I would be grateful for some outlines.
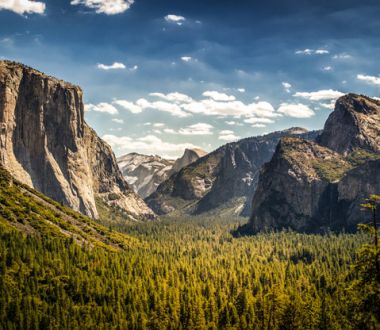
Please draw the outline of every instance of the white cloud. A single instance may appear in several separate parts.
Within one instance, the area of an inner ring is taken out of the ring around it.
[[[107,113],[111,115],[115,115],[118,114],[118,110],[111,104],[105,102],[101,102],[96,105],[92,104],[86,104],[85,107],[85,111],[94,111],[96,112]]]
[[[284,89],[287,93],[290,93],[290,90],[292,86],[290,83],[286,82],[282,82],[282,85]]]
[[[311,49],[306,49],[302,50],[297,50],[295,53],[295,54],[300,55],[322,55],[329,54],[329,51],[325,49],[315,49],[317,50]]]
[[[206,123],[198,123],[196,124],[190,125],[186,127],[182,128],[177,131],[173,129],[168,128],[164,129],[164,132],[170,134],[189,135],[211,135],[213,134],[212,129],[215,128],[211,125]]]
[[[148,109],[148,108],[164,112],[167,112],[174,116],[181,118],[183,118],[191,116],[190,114],[183,111],[179,105],[167,102],[162,101],[150,102],[144,99],[140,99],[135,103],[139,106],[143,108],[141,109]]]
[[[352,56],[346,53],[342,53],[338,54],[335,54],[333,57],[333,59],[341,60],[345,60],[353,58],[352,57]]]
[[[372,76],[360,74],[358,74],[357,77],[358,80],[361,80],[366,82],[372,84],[380,86],[380,76]]]
[[[116,100],[112,102],[117,105],[118,105],[134,114],[140,113],[143,111],[142,107],[139,106],[131,102],[124,100]]]
[[[261,124],[257,123],[259,124],[250,125],[254,128],[263,128],[267,126],[265,124]]]
[[[241,93],[245,93],[246,92],[245,88],[238,88],[237,90]]]
[[[344,95],[345,94],[335,90],[330,89],[328,90],[321,90],[314,92],[298,92],[293,95],[293,96],[307,99],[311,101],[316,101],[327,100],[336,99]]]
[[[177,132],[182,135],[210,135],[214,134],[212,132],[213,126],[209,124],[205,123],[197,123],[184,128],[182,128]]]
[[[229,130],[223,130],[219,132],[219,136],[218,139],[221,140],[230,142],[231,141],[235,141],[239,139],[240,137],[236,135],[235,134],[233,131]]]
[[[329,54],[329,51],[324,49],[317,49],[316,51],[315,49],[315,54],[319,55],[328,54]]]
[[[160,127],[164,127],[166,125],[163,123],[157,123],[153,124],[153,127],[160,128]]]
[[[233,121],[225,121],[226,124],[232,126],[243,126],[243,124],[239,122]]]
[[[95,9],[96,13],[103,13],[107,15],[113,15],[122,13],[129,9],[134,2],[134,0],[73,0],[69,3],[72,5],[82,5],[87,7],[91,9]]]
[[[250,117],[254,116],[261,117],[271,117],[271,118],[280,116],[275,111],[271,104],[267,102],[260,102],[256,103],[246,104],[240,101],[220,102],[213,100],[209,99],[205,100],[197,101],[187,104],[182,105],[182,108],[190,112],[195,113],[199,113],[207,115],[214,115],[224,117],[229,116],[242,117],[240,116]]]
[[[335,100],[333,100],[329,103],[320,103],[319,105],[324,108],[332,110],[334,110],[335,106]]]
[[[21,15],[28,14],[42,14],[44,13],[46,8],[46,4],[44,2],[25,0],[0,0],[0,10],[9,10]]]
[[[179,103],[189,103],[193,101],[192,98],[187,95],[176,92],[172,92],[174,93],[165,94],[161,93],[151,93],[148,95],[160,98],[170,102]]]
[[[299,118],[309,118],[315,115],[314,111],[307,106],[299,103],[298,104],[294,104],[282,103],[279,108],[278,112],[290,117]]]
[[[184,149],[189,148],[197,148],[197,146],[190,143],[182,143],[176,144],[164,141],[158,137],[153,135],[149,135],[142,137],[138,138],[134,138],[127,136],[103,135],[103,139],[113,147],[125,152],[138,152],[148,154],[163,154],[178,155],[182,154]]]
[[[323,69],[321,70],[326,71],[332,71],[333,68],[330,66],[325,66],[321,68]]]
[[[175,14],[170,14],[164,17],[167,22],[174,23],[175,23],[181,26],[186,19],[184,16],[174,15]]]
[[[123,124],[124,122],[124,120],[122,119],[121,119],[116,118],[112,119],[112,121],[119,124]]]
[[[102,64],[101,63],[97,64],[97,67],[102,70],[111,70],[122,69],[126,69],[126,66],[122,63],[118,62],[114,62],[114,63],[110,65]]]
[[[262,118],[252,117],[254,118],[249,118],[244,120],[245,123],[251,124],[255,124],[259,123],[264,124],[262,123],[269,124],[274,123],[274,120],[269,118]]]
[[[190,62],[192,59],[192,57],[188,56],[183,56],[182,55],[181,60],[185,62]]]
[[[205,91],[202,95],[209,98],[214,100],[217,101],[234,101],[236,98],[234,96],[225,94],[226,93],[222,93],[215,91]]]
[[[129,70],[133,72],[138,70],[139,66],[138,68],[138,65],[134,65],[133,67],[129,69]]]

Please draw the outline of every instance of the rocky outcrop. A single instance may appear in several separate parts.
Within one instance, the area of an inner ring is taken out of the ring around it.
[[[171,171],[170,174],[171,175],[178,172],[183,168],[188,165],[198,160],[198,159],[207,155],[207,152],[199,148],[194,148],[192,149],[185,149],[185,151],[182,157],[178,158],[175,162]]]
[[[353,94],[349,94],[338,100],[334,111],[327,120],[324,130],[318,139],[318,143],[300,139],[286,138],[281,140],[270,162],[265,165],[260,176],[258,187],[254,195],[252,205],[252,215],[248,224],[240,228],[240,232],[253,233],[260,231],[277,230],[288,228],[303,232],[324,232],[328,230],[340,231],[341,230],[354,231],[358,223],[366,222],[366,214],[360,210],[360,205],[370,194],[380,194],[380,157],[378,140],[379,136],[377,132],[380,126],[379,112],[380,108],[379,103],[366,97]]]
[[[111,149],[84,121],[84,108],[82,100],[82,90],[77,86],[48,76],[36,70],[14,62],[0,61],[0,162],[16,179],[36,189],[55,200],[94,218],[98,217],[96,203],[98,199],[108,205],[119,207],[135,218],[144,217],[153,217],[153,213],[139,197],[131,190],[120,172],[114,155]]]
[[[282,136],[293,135],[314,139],[318,133],[299,128],[292,129],[273,133],[263,136],[249,138],[225,145],[187,166],[164,182],[158,187],[157,191],[146,199],[147,204],[158,214],[165,214],[177,211],[193,214],[200,214],[221,208],[230,208],[234,213],[248,216],[250,213],[252,197],[257,185],[260,168],[265,162],[269,161],[275,150],[277,143]]]
[[[183,156],[174,161],[175,160],[168,160],[156,155],[156,156],[143,155],[136,153],[131,153],[118,158],[118,164],[125,178],[137,194],[138,193],[143,199],[155,192],[158,186],[172,175],[176,173],[186,166],[192,163],[207,154],[204,150],[196,148],[194,149],[186,149]]]
[[[358,148],[364,149],[369,151],[380,152],[380,101],[361,95],[349,94],[338,99],[334,110],[327,120],[323,131],[318,140],[320,144],[338,152],[343,154],[347,154]]]

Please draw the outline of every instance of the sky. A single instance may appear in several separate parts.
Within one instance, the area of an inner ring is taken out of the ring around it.
[[[309,129],[321,129],[332,110],[337,98],[349,92],[364,94],[373,97],[380,97],[380,2],[376,0],[269,0],[263,1],[249,0],[203,0],[199,1],[179,0],[0,0],[0,58],[19,61],[46,73],[79,85],[84,90],[85,119],[113,148],[117,155],[135,152],[173,158],[180,156],[186,148],[198,147],[211,151],[222,145],[239,139],[297,126]]]

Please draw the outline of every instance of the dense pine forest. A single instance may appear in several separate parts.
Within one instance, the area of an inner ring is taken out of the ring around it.
[[[379,279],[375,266],[372,236],[364,232],[353,234],[307,235],[290,232],[263,234],[252,237],[234,238],[230,232],[237,227],[239,219],[168,219],[157,222],[120,227],[136,244],[118,252],[75,242],[73,238],[63,238],[50,235],[26,235],[8,226],[2,217],[0,232],[0,329],[259,329],[379,329]]]

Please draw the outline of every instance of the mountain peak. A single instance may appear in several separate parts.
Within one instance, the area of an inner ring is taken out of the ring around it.
[[[323,131],[318,140],[320,144],[340,153],[347,154],[356,149],[361,148],[375,152],[380,152],[380,101],[361,95],[350,93],[338,99],[335,106],[335,110],[331,113],[327,120]]]

